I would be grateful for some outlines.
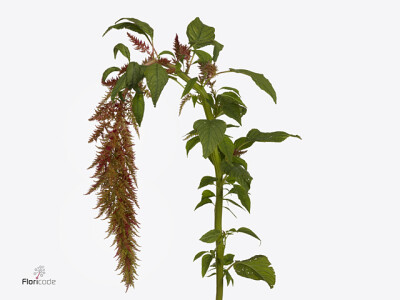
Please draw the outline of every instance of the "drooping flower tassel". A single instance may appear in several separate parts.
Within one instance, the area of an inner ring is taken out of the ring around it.
[[[135,207],[139,208],[136,198],[136,169],[134,158],[132,135],[128,126],[133,122],[129,120],[130,101],[117,98],[111,102],[109,92],[96,108],[95,114],[88,120],[99,122],[88,142],[95,142],[100,140],[100,146],[95,159],[89,168],[95,168],[95,172],[92,178],[96,179],[87,194],[97,191],[98,200],[95,209],[100,209],[97,218],[102,217],[109,220],[108,237],[113,234],[114,238],[113,244],[116,248],[116,255],[118,262],[117,268],[123,276],[122,281],[127,287],[133,286],[136,275],[138,245],[135,240],[139,226],[136,216]]]

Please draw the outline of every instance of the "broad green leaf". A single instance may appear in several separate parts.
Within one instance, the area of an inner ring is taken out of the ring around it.
[[[250,200],[248,193],[242,186],[238,185],[234,185],[232,189],[228,192],[231,193],[235,193],[238,197],[241,203],[246,209],[250,214],[251,203]]]
[[[239,157],[235,156],[234,156],[232,161],[235,163],[237,163],[241,165],[247,170],[247,162],[243,159]]]
[[[206,63],[211,61],[212,60],[212,56],[208,53],[204,51],[200,50],[194,50],[195,54],[197,55],[199,59],[196,61],[199,63]]]
[[[154,31],[152,27],[148,24],[144,22],[134,18],[122,18],[117,21],[116,20],[116,24],[122,20],[127,20],[131,22],[137,26],[138,28],[151,37],[151,39],[153,39],[153,35]]]
[[[197,78],[191,78],[187,83],[182,94],[181,98],[182,98],[187,94],[188,94],[195,84],[197,80]]]
[[[211,255],[212,254],[207,254],[202,257],[202,277],[204,277],[207,272],[211,262],[213,258]]]
[[[109,75],[110,74],[113,72],[118,71],[120,71],[120,68],[116,67],[111,67],[107,69],[106,69],[103,74],[102,77],[102,82],[106,82],[105,81]]]
[[[114,60],[116,57],[118,52],[122,52],[120,53],[125,56],[128,60],[129,63],[130,59],[130,52],[128,48],[124,44],[120,43],[115,46],[113,52],[114,50]]]
[[[224,47],[225,46],[216,41],[214,41],[213,44],[213,46],[214,44],[213,55],[212,59],[215,63],[217,60],[220,52]]]
[[[239,150],[243,150],[250,147],[254,142],[250,142],[245,138],[247,137],[241,137],[237,139],[236,139],[234,143],[235,149]]]
[[[241,126],[231,124],[227,124],[227,128],[238,128]]]
[[[229,87],[223,87],[219,89],[225,89],[226,90],[235,92],[239,97],[240,95],[239,91],[235,88]]]
[[[257,239],[261,242],[261,240],[251,229],[244,227],[240,227],[242,228],[237,229],[237,232],[239,232],[247,234]]]
[[[188,25],[186,33],[189,40],[190,45],[191,45],[196,49],[200,48],[204,46],[209,45],[213,43],[215,38],[215,29],[202,23],[200,19],[198,17],[195,19]]]
[[[186,146],[186,150],[188,156],[189,151],[198,143],[200,142],[200,138],[197,136],[194,137],[187,141]]]
[[[218,94],[217,99],[221,105],[222,110],[225,115],[233,119],[239,123],[241,126],[241,120],[242,116],[246,113],[247,109],[241,106],[235,101],[228,97],[222,97],[224,96]]]
[[[234,257],[236,255],[232,254],[226,254],[225,256],[224,254],[223,263],[224,265],[228,265],[233,263]]]
[[[231,164],[224,161],[222,161],[221,164],[222,169],[224,173],[229,175],[236,179],[236,180],[244,189],[248,191],[250,188],[252,178],[246,169],[243,168],[243,166],[237,163],[233,163]]]
[[[205,205],[210,203],[213,204],[213,202],[208,198],[202,198],[202,199],[196,206],[194,210],[196,210],[201,207]]]
[[[143,34],[147,36],[145,32],[138,26],[135,24],[129,22],[125,22],[123,23],[119,23],[111,26],[104,32],[103,36],[107,33],[112,29],[116,29],[118,30],[123,29],[127,29],[136,32],[140,34]]]
[[[215,197],[215,196],[214,192],[213,192],[209,190],[204,190],[202,193],[202,199],[213,197]]]
[[[276,279],[274,270],[271,266],[271,264],[268,259],[268,258],[262,255],[257,255],[247,260],[239,261],[235,262],[234,267],[236,273],[240,276],[248,278],[255,280],[262,280],[268,283],[271,289],[275,284]]]
[[[160,64],[156,63],[146,67],[146,68],[144,72],[145,78],[146,76],[147,85],[149,88],[154,106],[156,106],[156,104],[158,100],[163,89],[168,81],[168,75],[166,71]]]
[[[132,88],[137,92],[141,93],[141,91],[138,87],[139,82],[144,78],[144,70],[143,72],[144,67],[135,62],[130,62],[128,65],[126,72],[126,84],[128,89]]]
[[[216,229],[213,229],[204,234],[200,239],[203,242],[208,243],[212,243],[216,241],[220,238],[221,234],[221,231]]]
[[[230,68],[230,71],[247,75],[251,77],[252,79],[256,84],[258,86],[272,97],[275,103],[276,103],[277,100],[275,91],[268,79],[265,78],[263,74],[253,72],[248,70],[242,69],[236,69]]]
[[[241,137],[234,141],[235,149],[243,150],[247,148],[248,148],[254,144],[254,142],[281,142],[285,140],[289,137],[295,137],[301,139],[301,137],[297,135],[288,134],[288,133],[282,131],[272,132],[264,132],[266,133],[261,132],[257,129],[253,129],[248,132],[248,133],[246,137]]]
[[[174,57],[175,57],[175,54],[170,51],[166,50],[163,51],[159,53],[160,56],[164,54],[168,54]]]
[[[224,270],[225,277],[227,282],[227,286],[229,286],[229,285],[232,281],[232,286],[234,285],[234,281],[228,270]]]
[[[145,106],[144,99],[144,97],[142,93],[138,93],[136,92],[134,97],[132,101],[132,110],[136,120],[139,126],[141,125],[143,118]]]
[[[230,138],[229,137],[225,135],[223,139],[218,145],[219,148],[224,155],[228,162],[232,162],[232,159],[234,151],[234,145]]]
[[[289,137],[295,137],[301,139],[301,137],[297,135],[292,135],[285,132],[281,131],[266,133],[261,132],[257,129],[253,129],[248,132],[246,139],[249,142],[281,142],[288,138]]]
[[[193,260],[194,261],[201,257],[202,256],[209,251],[200,251],[200,252],[196,254]]]
[[[223,140],[226,127],[226,123],[223,121],[218,119],[208,120],[198,120],[194,123],[193,128],[198,132],[199,136],[203,149],[203,157],[206,158],[216,149],[218,144]]]
[[[236,179],[231,176],[229,176],[224,180],[229,184],[234,184],[236,181]]]
[[[232,91],[228,91],[221,94],[219,96],[226,98],[230,98],[230,100],[235,102],[244,107],[246,107],[246,106],[241,99],[241,97],[236,93]]]
[[[209,176],[205,176],[201,179],[198,189],[199,189],[208,185],[212,184],[216,181],[216,177]]]
[[[111,93],[111,100],[114,100],[118,93],[123,89],[125,89],[126,85],[126,73],[119,78],[114,87]]]

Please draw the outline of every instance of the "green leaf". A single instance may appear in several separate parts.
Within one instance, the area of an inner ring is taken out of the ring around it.
[[[208,243],[212,243],[218,240],[220,237],[222,233],[221,234],[221,230],[215,229],[213,229],[204,234],[200,239],[203,242]]]
[[[235,262],[234,267],[236,273],[240,276],[248,278],[255,280],[262,280],[268,283],[271,289],[275,284],[276,279],[274,270],[271,266],[271,264],[268,259],[268,258],[262,255],[257,255],[247,260],[239,261]]]
[[[233,119],[239,123],[241,126],[241,120],[242,116],[246,113],[247,109],[238,104],[236,101],[232,100],[232,98],[221,96],[223,95],[219,95],[218,94],[217,99],[221,105],[222,110],[225,115]]]
[[[160,56],[164,54],[168,54],[174,57],[175,57],[175,54],[170,51],[166,50],[165,50],[161,52],[160,51],[159,56]]]
[[[202,23],[200,19],[197,17],[188,25],[186,33],[189,40],[190,45],[191,45],[196,49],[200,48],[204,46],[209,45],[213,43],[215,38],[215,29],[206,25]]]
[[[162,66],[157,63],[155,63],[145,68],[144,74],[146,78],[147,84],[150,90],[152,99],[154,105],[155,107],[158,100],[163,89],[168,81],[168,75],[166,71]]]
[[[113,72],[118,71],[120,71],[120,68],[116,67],[111,67],[107,69],[106,69],[103,74],[102,77],[102,82],[106,82],[105,81],[109,75],[110,74]]]
[[[281,142],[285,140],[289,137],[295,137],[299,139],[301,139],[301,137],[297,135],[288,134],[288,133],[281,131],[266,133],[261,132],[257,129],[253,129],[248,132],[246,139],[249,142]]]
[[[212,60],[215,62],[216,62],[220,52],[224,47],[225,46],[216,41],[213,42],[214,47],[213,52],[213,56]]]
[[[236,180],[247,192],[250,188],[252,178],[246,169],[245,170],[241,164],[235,163],[230,164],[222,160],[221,165],[222,169],[224,173],[229,175],[236,179]]]
[[[153,35],[154,31],[152,27],[149,24],[134,18],[122,18],[115,22],[117,23],[121,21],[122,20],[127,20],[131,22],[139,28],[140,30],[148,35],[153,39]]]
[[[144,78],[144,70],[143,72],[144,67],[135,62],[130,62],[128,65],[126,72],[126,76],[127,88],[132,88],[137,92],[142,93],[138,86],[139,82]]]
[[[297,135],[288,134],[288,133],[282,131],[272,132],[264,132],[266,133],[261,132],[257,129],[253,129],[248,132],[248,133],[246,137],[241,137],[234,141],[235,149],[242,150],[248,148],[254,144],[254,142],[281,142],[285,140],[289,137],[293,137],[301,139],[301,137]]]
[[[201,179],[198,189],[199,189],[208,185],[212,184],[216,181],[216,177],[209,176],[205,176]]]
[[[235,88],[229,87],[223,87],[219,89],[223,89],[235,92],[239,97],[240,95],[239,91]]]
[[[139,126],[141,125],[143,118],[145,106],[144,97],[142,93],[140,93],[136,92],[134,97],[132,101],[132,110],[136,120]]]
[[[224,265],[228,265],[233,263],[234,257],[236,255],[232,254],[228,254],[224,255],[223,259],[223,263]]]
[[[119,78],[114,87],[111,93],[111,100],[114,100],[117,95],[120,91],[126,87],[126,73]]]
[[[250,147],[254,142],[248,142],[246,138],[247,137],[241,137],[237,139],[236,139],[234,143],[235,149],[239,150],[243,150]]]
[[[245,209],[243,207],[236,202],[230,199],[223,199],[229,202],[230,203],[231,203],[236,206],[242,209]]]
[[[111,26],[104,32],[103,36],[107,33],[112,29],[116,29],[118,30],[123,29],[127,29],[136,32],[140,34],[143,34],[147,36],[145,32],[138,26],[135,24],[129,22],[125,22],[123,23],[119,23]]]
[[[238,197],[241,203],[246,209],[250,214],[250,210],[251,204],[250,199],[248,193],[242,186],[238,185],[234,185],[232,189],[228,192],[231,193],[235,193]]]
[[[209,251],[200,251],[200,252],[196,254],[193,260],[194,261],[201,257],[202,256]]]
[[[232,161],[235,163],[242,165],[247,171],[247,162],[243,159],[239,157],[235,156],[234,156]]]
[[[194,123],[193,128],[198,132],[199,136],[203,149],[203,157],[206,158],[216,149],[218,144],[224,139],[224,134],[226,130],[226,124],[224,121],[217,119],[213,119],[211,120],[198,120]]]
[[[275,91],[268,79],[265,78],[263,74],[253,72],[248,70],[242,69],[236,69],[230,68],[230,71],[243,74],[250,76],[255,83],[259,87],[270,95],[276,104],[277,99]]]
[[[235,178],[234,178],[230,176],[229,175],[226,179],[226,182],[229,184],[234,184],[236,182]]]
[[[247,234],[257,239],[261,242],[261,240],[251,229],[244,227],[242,227],[238,229],[237,232],[239,232]]]
[[[237,217],[229,207],[225,206],[222,207],[226,209],[236,218],[237,218]]]
[[[205,205],[210,203],[213,204],[213,202],[208,198],[202,198],[202,199],[196,206],[194,210],[196,210],[201,207]]]
[[[194,137],[187,141],[186,146],[186,150],[188,156],[189,151],[198,143],[200,142],[200,138],[197,136]]]
[[[187,94],[188,94],[195,84],[197,80],[197,78],[191,78],[187,83],[182,94],[181,98],[182,98]]]
[[[229,137],[225,135],[223,139],[218,145],[219,148],[224,155],[228,162],[232,162],[232,159],[234,151],[234,145],[230,138]]]
[[[196,61],[199,63],[206,63],[211,61],[212,60],[212,56],[208,53],[204,51],[200,50],[194,50],[195,54],[197,55],[199,59]]]
[[[192,99],[193,104],[194,108],[197,102],[198,98],[196,95],[193,95],[192,98]]]
[[[228,270],[224,270],[225,276],[227,282],[227,286],[229,286],[230,282],[232,282],[232,286],[234,285],[234,281]]]
[[[213,197],[215,197],[215,196],[214,192],[213,192],[209,190],[204,190],[202,193],[202,199]]]
[[[114,50],[114,58],[115,60],[118,52],[119,52],[127,58],[128,58],[128,63],[130,60],[130,52],[128,48],[124,44],[120,43],[115,46],[113,52]]]
[[[211,255],[212,254],[207,254],[202,257],[202,277],[204,277],[207,272],[211,262],[213,258]]]

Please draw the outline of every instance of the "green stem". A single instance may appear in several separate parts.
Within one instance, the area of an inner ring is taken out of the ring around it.
[[[222,231],[222,223],[223,201],[223,173],[221,169],[221,165],[220,156],[217,149],[214,154],[214,163],[216,179],[216,191],[215,214],[215,218],[214,229]],[[223,265],[224,249],[225,247],[222,236],[216,243],[216,300],[223,300]]]
[[[216,178],[216,197],[214,217],[214,229],[222,231],[222,223],[223,201],[223,182],[224,184],[223,173],[221,167],[221,157],[217,148],[212,154],[212,160],[214,165]],[[225,246],[223,242],[223,238],[220,238],[216,243],[216,300],[223,300],[223,264],[224,250]],[[193,88],[199,93],[206,117],[210,120],[215,118],[212,112],[211,108],[209,104],[206,100],[209,96],[203,87],[196,83]],[[182,71],[177,70],[175,74],[186,82],[190,81],[190,77]]]

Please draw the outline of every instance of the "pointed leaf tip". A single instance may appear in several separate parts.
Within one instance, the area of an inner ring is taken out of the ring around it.
[[[263,74],[253,72],[248,70],[242,69],[236,69],[230,68],[231,73],[232,72],[239,73],[252,77],[251,78],[256,84],[258,86],[264,91],[270,95],[275,103],[276,105],[277,101],[276,93],[272,85],[269,81],[269,80],[265,78]]]

